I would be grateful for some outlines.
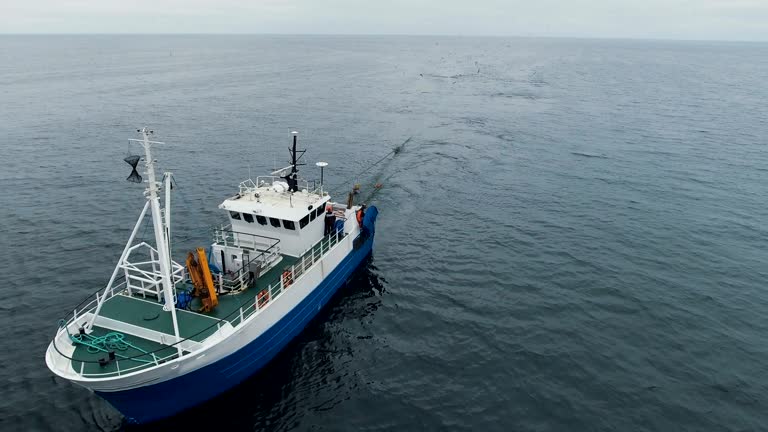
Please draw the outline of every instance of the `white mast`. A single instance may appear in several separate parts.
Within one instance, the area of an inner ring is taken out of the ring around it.
[[[171,248],[171,209],[170,202],[171,204],[172,172],[165,172],[164,175],[165,203],[164,216],[165,234],[167,243],[167,247],[169,267],[170,272],[172,259]]]
[[[145,152],[145,159],[146,173],[148,177],[148,187],[145,193],[150,205],[159,263],[164,296],[164,303],[163,310],[171,312],[178,355],[182,355],[178,325],[175,308],[174,291],[174,286],[171,281],[170,264],[170,254],[169,239],[170,229],[163,221],[158,194],[159,184],[156,180],[154,166],[154,160],[151,154],[151,145],[164,143],[150,141],[148,136],[154,132],[145,127],[140,131],[144,137],[142,142]],[[168,210],[170,204],[166,203]],[[168,198],[169,191],[166,192]]]

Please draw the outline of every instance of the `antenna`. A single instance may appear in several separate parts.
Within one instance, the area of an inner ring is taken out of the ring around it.
[[[324,168],[329,165],[328,163],[323,161],[316,162],[316,166],[320,167],[321,172],[320,187],[321,197],[323,194],[324,174]]]

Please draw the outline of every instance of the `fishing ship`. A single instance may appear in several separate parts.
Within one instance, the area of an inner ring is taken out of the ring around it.
[[[346,203],[333,202],[323,185],[323,169],[328,163],[318,162],[321,173],[320,183],[297,176],[305,150],[297,150],[297,132],[293,132],[289,165],[268,175],[242,181],[237,192],[219,205],[228,222],[213,229],[212,243],[188,252],[181,263],[172,259],[171,229],[173,174],[167,171],[158,179],[151,147],[164,144],[150,139],[154,131],[142,128],[138,139],[129,140],[143,147],[143,157],[136,155],[125,158],[133,169],[128,180],[146,183],[146,201],[107,284],[83,301],[58,323],[58,329],[45,354],[47,367],[56,375],[93,391],[120,411],[130,423],[146,423],[172,416],[223,393],[261,369],[300,333],[372,252],[378,209],[355,204],[351,192]],[[154,243],[136,237],[147,219],[151,219]],[[145,180],[136,170],[143,158]]]

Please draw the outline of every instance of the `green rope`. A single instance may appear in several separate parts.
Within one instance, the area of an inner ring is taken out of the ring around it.
[[[110,332],[103,336],[95,337],[89,335],[85,335],[89,340],[89,344],[87,350],[89,353],[94,354],[99,352],[112,350],[125,351],[130,347],[142,352],[146,354],[147,352],[139,348],[134,346],[125,340],[125,335],[117,332]]]
[[[146,355],[151,353],[134,345],[127,341],[124,334],[117,332],[110,332],[103,336],[96,337],[86,334],[71,334],[63,320],[58,324],[65,329],[70,339],[75,343],[81,344],[87,347],[87,352],[93,354],[100,352],[121,351],[126,351],[129,347]],[[115,355],[121,358],[146,363],[153,363],[153,361],[134,357],[128,357],[118,354]]]

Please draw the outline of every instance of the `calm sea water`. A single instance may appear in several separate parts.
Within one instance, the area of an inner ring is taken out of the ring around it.
[[[764,431],[768,424],[768,237],[766,201],[768,194],[768,44],[410,37],[125,36],[0,37],[0,227],[1,312],[0,427],[3,431],[125,429],[121,415],[88,391],[51,376],[42,357],[60,316],[106,282],[142,204],[141,187],[123,181],[130,171],[121,158],[138,150],[126,144],[138,127],[149,126],[166,145],[156,151],[162,168],[174,171],[179,185],[174,200],[177,261],[186,249],[209,242],[207,227],[220,221],[219,203],[244,179],[285,164],[290,130],[299,129],[309,162],[328,160],[327,183],[336,185],[337,199],[356,181],[367,195],[376,181],[385,186],[369,200],[381,209],[374,256],[312,325],[265,370],[210,403],[149,429],[274,430]],[[359,177],[353,175],[411,136],[406,150]],[[302,172],[312,179],[319,176],[311,162]]]

